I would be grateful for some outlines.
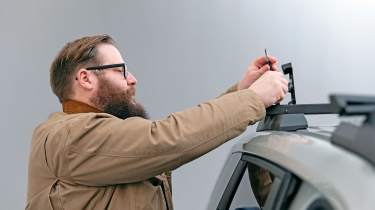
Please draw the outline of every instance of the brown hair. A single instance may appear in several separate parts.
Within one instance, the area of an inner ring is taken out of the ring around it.
[[[50,82],[52,90],[57,97],[58,97],[60,102],[68,99],[72,91],[72,82],[74,79],[74,75],[77,70],[78,69],[88,64],[95,65],[99,65],[99,62],[97,58],[97,45],[104,43],[115,45],[114,40],[108,35],[97,35],[93,36],[89,36],[78,39],[68,43],[63,47],[54,60],[51,65],[50,70]]]

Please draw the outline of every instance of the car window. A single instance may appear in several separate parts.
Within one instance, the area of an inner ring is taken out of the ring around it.
[[[249,177],[251,188],[258,205],[262,208],[264,207],[268,197],[271,191],[272,184],[280,180],[275,180],[275,175],[271,172],[268,170],[264,168],[251,163],[248,163],[247,170],[249,174]]]
[[[331,205],[325,198],[321,197],[322,198],[319,198],[315,200],[308,206],[307,210],[333,210],[333,207]]]
[[[247,161],[247,168],[253,193],[261,209],[270,210],[287,209],[289,206],[299,187],[300,181],[297,177],[293,175],[288,171],[277,165],[271,162],[255,156],[248,155],[244,155],[242,159]]]
[[[332,210],[334,209],[325,196],[309,183],[307,182],[303,182],[299,188],[291,205],[289,209],[290,210]]]
[[[247,155],[243,155],[232,175],[232,176],[225,190],[217,208],[221,210],[257,209],[273,210],[286,209],[295,195],[300,182],[297,178],[287,171],[276,165],[270,162],[254,156]]]
[[[255,197],[254,196],[250,182],[250,179],[248,170],[245,170],[245,172],[241,179],[240,183],[236,191],[232,201],[229,209],[232,210],[239,209],[237,208],[243,207],[241,208],[248,207],[259,207]]]

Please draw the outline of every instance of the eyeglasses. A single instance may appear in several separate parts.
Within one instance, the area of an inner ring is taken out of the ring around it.
[[[113,64],[97,66],[89,67],[85,69],[88,70],[104,70],[118,67],[122,67],[122,71],[125,79],[127,79],[129,72],[128,72],[126,63],[121,63],[119,64]]]

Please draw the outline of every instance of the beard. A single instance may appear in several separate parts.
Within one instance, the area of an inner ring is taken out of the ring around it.
[[[117,87],[107,79],[102,77],[98,77],[99,79],[99,88],[95,96],[90,99],[93,104],[100,109],[106,113],[110,114],[119,118],[124,119],[131,117],[139,117],[149,119],[148,114],[142,105],[134,100],[135,92],[135,87],[130,87],[126,90],[122,90],[121,88]]]

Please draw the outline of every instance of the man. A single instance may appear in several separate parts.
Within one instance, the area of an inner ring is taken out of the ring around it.
[[[265,113],[265,108],[283,99],[287,89],[287,82],[278,71],[269,71],[270,65],[277,70],[276,58],[271,57],[269,66],[264,57],[257,59],[251,64],[243,79],[223,95],[217,98],[181,112],[174,113],[164,119],[155,121],[148,120],[146,111],[135,99],[135,88],[138,80],[127,70],[124,61],[112,38],[107,35],[98,35],[79,39],[69,43],[61,50],[51,65],[51,88],[62,104],[63,112],[52,114],[47,121],[38,126],[34,131],[29,161],[27,204],[26,209],[36,209],[40,210],[55,209],[73,210],[78,209],[153,209],[158,210],[173,209],[171,196],[170,171],[208,152],[242,133],[247,126],[263,118]]]

